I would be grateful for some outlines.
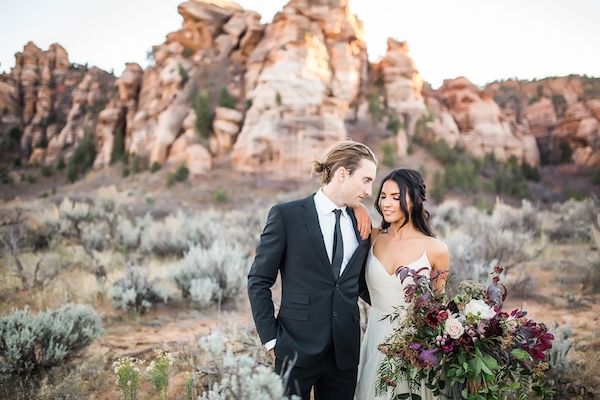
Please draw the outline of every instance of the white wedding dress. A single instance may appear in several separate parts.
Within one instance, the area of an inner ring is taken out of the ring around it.
[[[366,265],[365,275],[372,306],[369,313],[367,328],[361,346],[357,385],[355,397],[357,400],[390,399],[393,394],[391,387],[386,396],[375,396],[377,383],[379,366],[385,355],[378,350],[378,345],[384,342],[386,338],[392,333],[393,326],[389,319],[382,320],[383,316],[392,314],[395,308],[406,304],[404,297],[404,288],[399,278],[388,273],[386,269],[373,253],[373,246],[371,246]],[[407,265],[407,267],[424,272],[428,277],[431,270],[431,265],[426,253],[427,246],[420,258]],[[422,385],[420,394],[423,400],[439,399],[428,389]],[[408,383],[400,381],[394,393],[404,393],[409,391]]]

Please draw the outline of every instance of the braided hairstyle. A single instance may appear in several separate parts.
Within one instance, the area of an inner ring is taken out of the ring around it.
[[[425,209],[423,204],[426,200],[426,186],[419,172],[411,169],[398,169],[393,171],[384,178],[379,189],[375,202],[375,208],[382,218],[381,229],[387,229],[391,224],[384,219],[382,211],[379,205],[379,200],[383,186],[389,180],[396,182],[400,190],[400,209],[404,216],[404,221],[402,226],[405,226],[410,220],[416,229],[428,236],[434,236],[429,224],[430,213]],[[412,204],[412,210],[409,211],[406,201],[406,192],[408,194]]]
[[[314,161],[312,170],[320,184],[325,185],[331,181],[335,173],[339,168],[343,167],[348,171],[351,176],[358,167],[362,159],[366,159],[373,162],[377,165],[377,159],[373,152],[364,144],[347,139],[336,143],[328,148],[320,161]]]

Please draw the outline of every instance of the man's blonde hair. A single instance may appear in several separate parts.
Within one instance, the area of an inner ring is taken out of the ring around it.
[[[332,179],[334,174],[340,167],[344,167],[351,174],[356,170],[363,159],[371,161],[377,165],[378,161],[371,149],[364,144],[349,139],[336,143],[328,148],[325,152],[321,160],[313,162],[313,174],[317,174],[317,180],[323,185],[328,184]]]

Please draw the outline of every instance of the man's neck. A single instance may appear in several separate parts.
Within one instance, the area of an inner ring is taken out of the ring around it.
[[[338,208],[342,208],[346,207],[346,206],[345,202],[341,200],[338,196],[334,195],[336,194],[336,189],[330,185],[326,185],[321,188],[326,197],[330,199]]]

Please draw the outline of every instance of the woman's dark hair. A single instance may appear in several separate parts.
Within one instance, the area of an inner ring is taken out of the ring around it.
[[[393,171],[384,178],[379,189],[375,202],[375,208],[382,218],[381,229],[387,229],[391,224],[385,221],[379,205],[379,200],[383,186],[389,180],[396,182],[400,190],[400,209],[404,216],[403,227],[411,220],[416,229],[428,236],[434,237],[434,235],[429,225],[429,220],[430,214],[424,207],[423,202],[426,201],[426,187],[419,172],[411,169],[398,169]],[[409,216],[409,211],[406,202],[406,192],[408,194],[413,206]]]

